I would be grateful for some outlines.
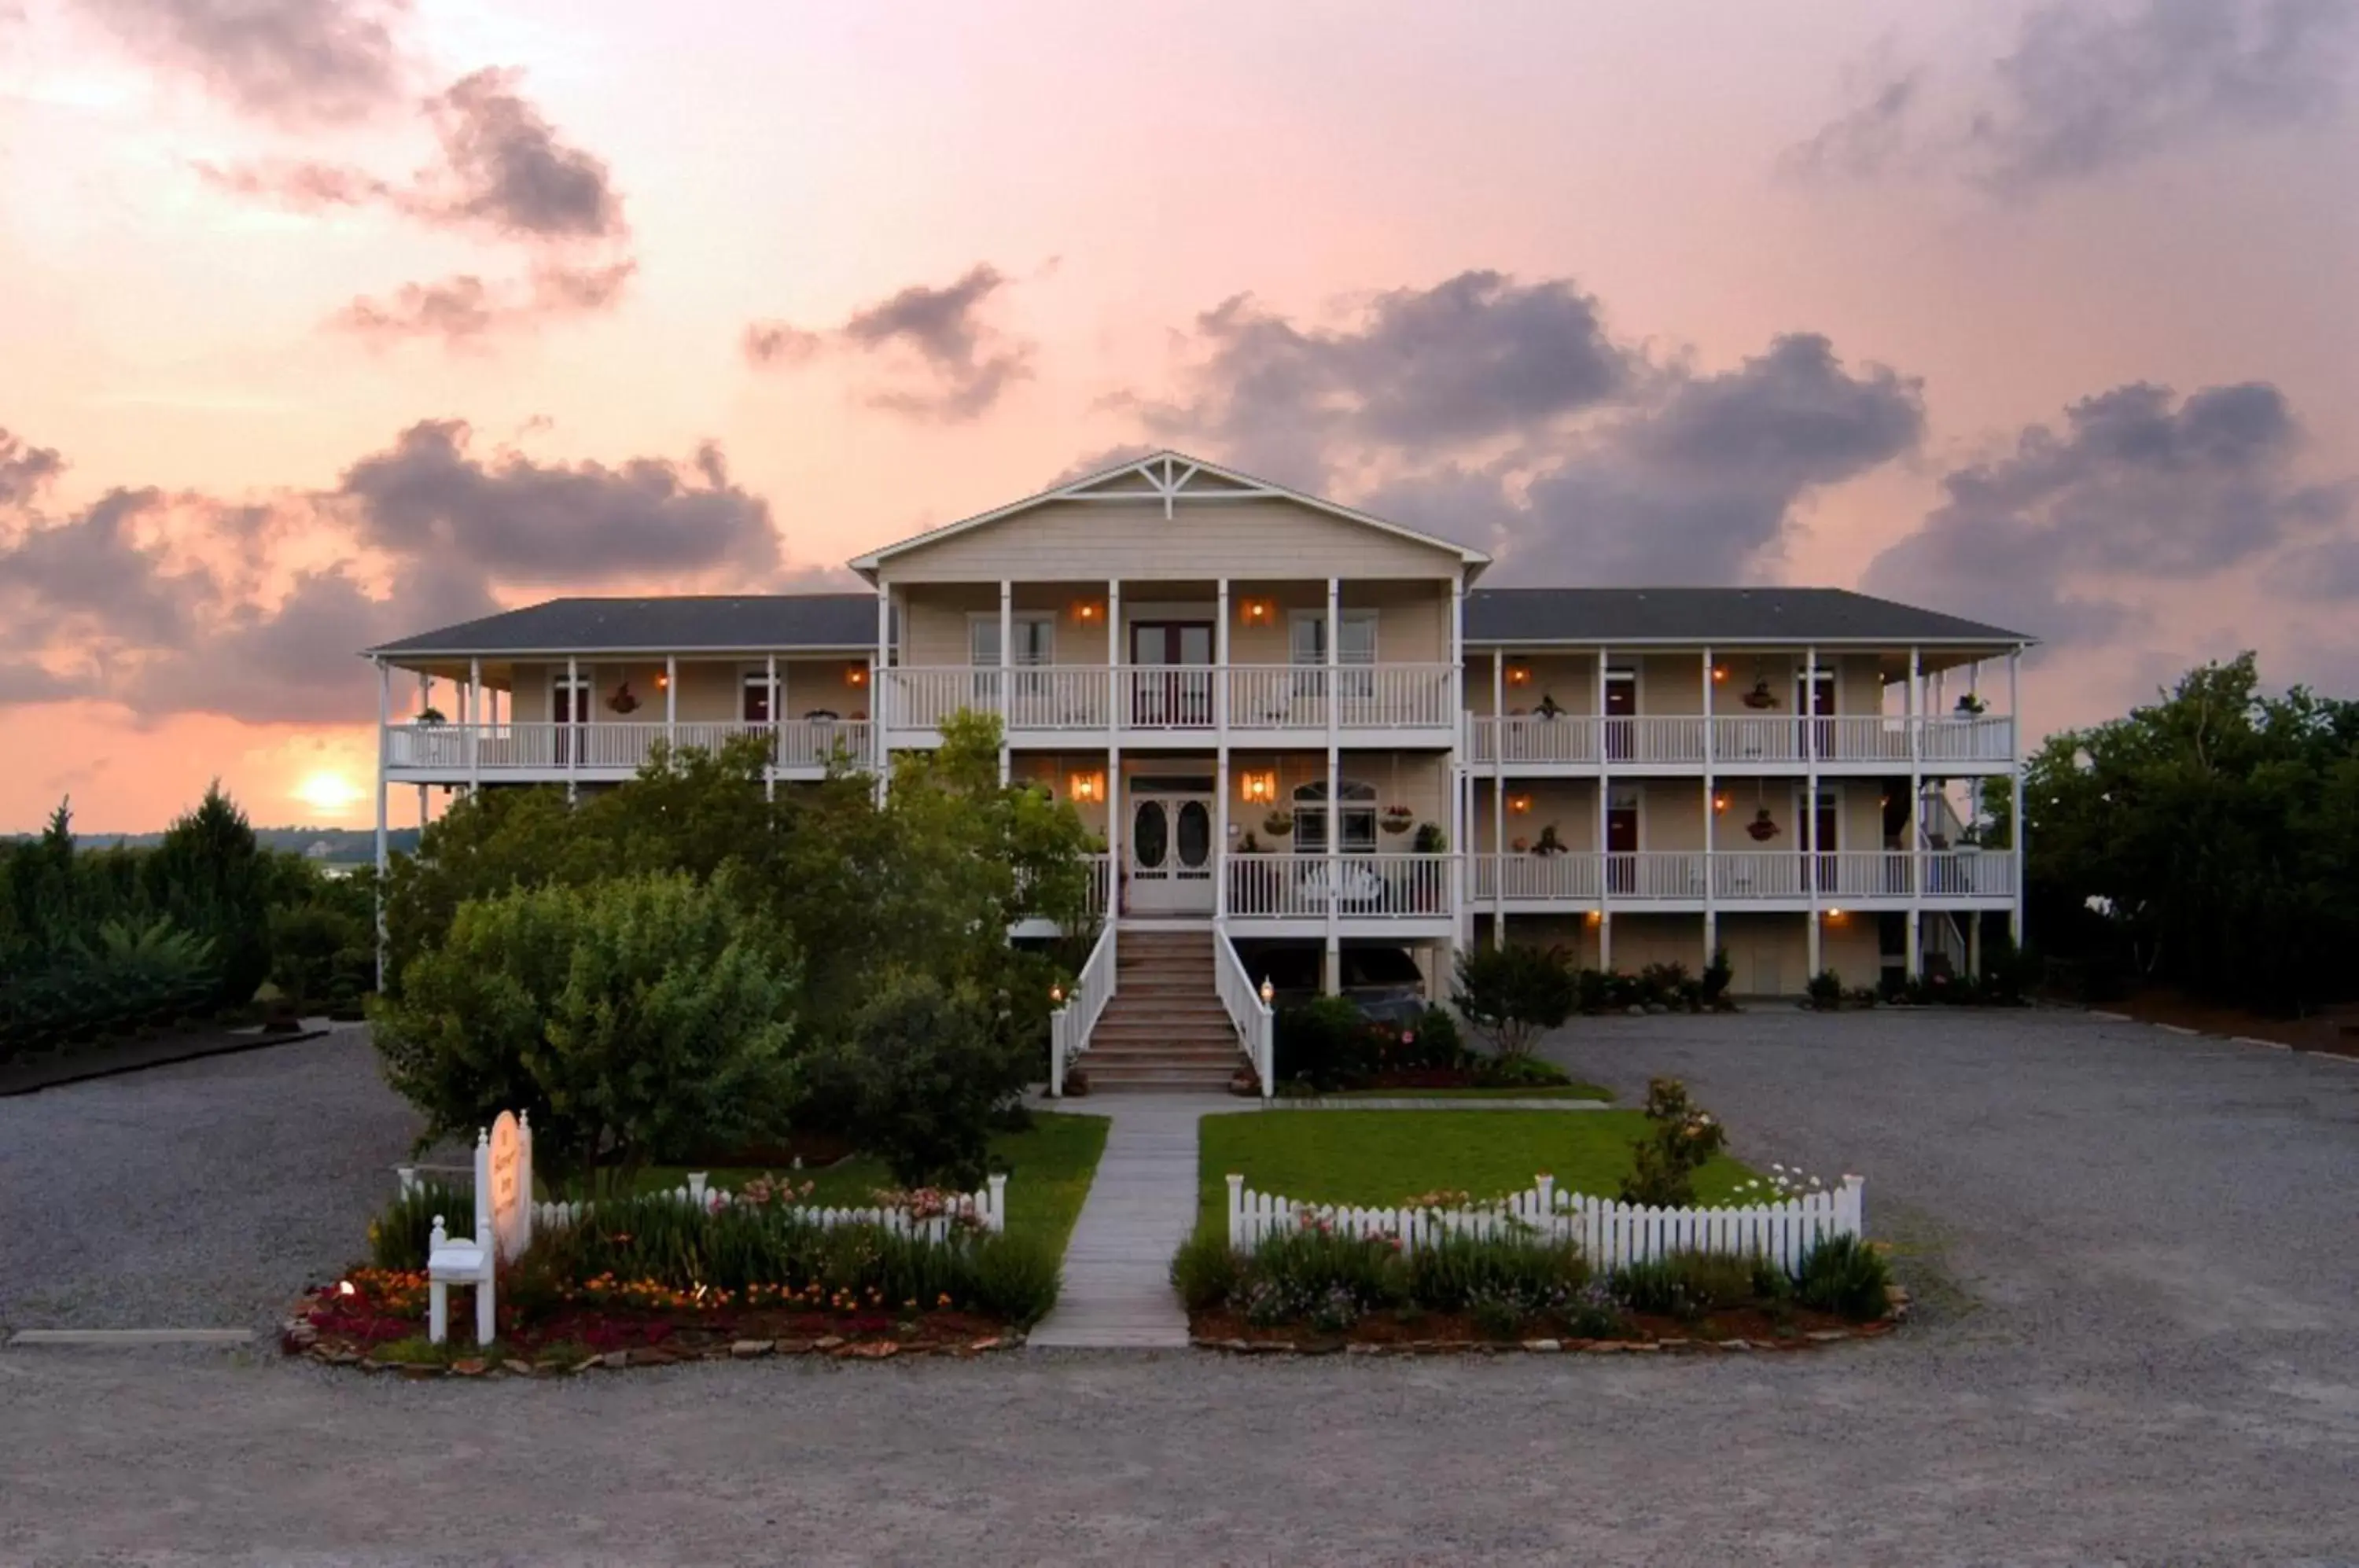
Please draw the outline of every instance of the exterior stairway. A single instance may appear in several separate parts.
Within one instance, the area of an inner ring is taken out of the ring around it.
[[[1093,1093],[1201,1093],[1223,1091],[1245,1061],[1234,1028],[1216,988],[1212,931],[1147,931],[1124,930],[1117,939],[1117,985],[1080,1062]]]

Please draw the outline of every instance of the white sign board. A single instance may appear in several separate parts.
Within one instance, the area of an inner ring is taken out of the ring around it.
[[[531,1238],[532,1168],[529,1135],[512,1112],[503,1111],[493,1124],[489,1137],[489,1214],[492,1234],[500,1259],[511,1261],[522,1254]]]

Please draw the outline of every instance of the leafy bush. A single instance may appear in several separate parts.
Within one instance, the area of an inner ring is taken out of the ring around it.
[[[1303,1081],[1324,1092],[1339,1087],[1367,1073],[1375,1048],[1370,1021],[1350,1001],[1340,996],[1322,996],[1278,1009],[1275,1018],[1275,1073],[1281,1083]]]
[[[1306,1315],[1338,1289],[1351,1296],[1364,1310],[1379,1310],[1408,1301],[1397,1248],[1386,1241],[1352,1236],[1312,1227],[1264,1239],[1246,1262],[1243,1277],[1246,1295],[1260,1291],[1266,1311],[1281,1301],[1295,1306],[1294,1315]]]
[[[730,887],[674,874],[618,878],[584,887],[526,887],[460,907],[445,943],[420,954],[405,973],[400,995],[374,1007],[376,1040],[391,1083],[427,1115],[426,1138],[469,1137],[505,1108],[530,1111],[538,1155],[553,1176],[599,1167],[624,1175],[650,1158],[750,1142],[781,1128],[791,1105],[797,969],[787,940],[775,924],[740,912]]]
[[[1510,1056],[1486,1057],[1480,1061],[1475,1074],[1479,1086],[1506,1088],[1527,1087],[1535,1088],[1561,1086],[1572,1082],[1568,1073],[1554,1064],[1536,1056]]]
[[[1447,1069],[1463,1065],[1470,1054],[1465,1047],[1456,1018],[1445,1007],[1428,1004],[1409,1030],[1404,1032],[1398,1051],[1399,1065],[1427,1069]]]
[[[1476,945],[1459,952],[1453,1000],[1471,1026],[1503,1056],[1526,1055],[1547,1030],[1561,1026],[1573,1011],[1578,996],[1577,984],[1565,950],[1511,943],[1503,946]]]
[[[882,1158],[903,1185],[938,1184],[970,1191],[984,1180],[988,1139],[995,1107],[1022,1091],[1025,1063],[1012,1060],[993,1035],[983,1006],[972,994],[947,989],[930,975],[897,973],[883,977],[874,996],[853,1016],[843,1047],[851,1055],[855,1124],[863,1145]]]
[[[1882,1254],[1860,1237],[1834,1236],[1822,1241],[1805,1257],[1795,1281],[1794,1297],[1803,1305],[1863,1322],[1882,1317],[1887,1311],[1888,1268]]]
[[[1727,1006],[1730,988],[1733,984],[1733,967],[1725,948],[1716,948],[1702,973],[1700,981],[1700,1000],[1702,1005],[1718,1011]]]
[[[1620,1185],[1622,1202],[1658,1207],[1685,1207],[1694,1203],[1693,1174],[1725,1146],[1725,1129],[1711,1115],[1691,1105],[1683,1083],[1674,1078],[1660,1077],[1650,1079],[1645,1114],[1650,1123],[1647,1137],[1634,1148],[1634,1171]]]
[[[372,1265],[379,1269],[396,1271],[419,1271],[427,1267],[432,1223],[437,1214],[444,1217],[447,1227],[463,1235],[473,1228],[473,1203],[471,1191],[437,1180],[422,1180],[409,1192],[394,1199],[369,1225],[367,1235]]]
[[[822,1298],[840,1293],[897,1308],[908,1301],[980,1312],[1023,1326],[1035,1322],[1054,1305],[1059,1262],[1044,1244],[1030,1236],[957,1231],[940,1244],[865,1225],[823,1227],[811,1224],[790,1203],[740,1203],[708,1211],[669,1194],[645,1194],[603,1202],[584,1219],[536,1238],[558,1277],[581,1282],[603,1275],[688,1291],[700,1285],[738,1292],[756,1283],[803,1290],[816,1285]]]
[[[1408,1255],[1407,1295],[1419,1306],[1435,1312],[1469,1312],[1481,1301],[1514,1303],[1524,1316],[1536,1316],[1568,1307],[1588,1281],[1590,1272],[1577,1245],[1530,1238],[1504,1239],[1451,1236]]]
[[[1636,978],[1636,998],[1641,1006],[1671,1007],[1687,1006],[1695,993],[1696,983],[1681,963],[1650,963],[1642,968]]]
[[[1213,1225],[1203,1225],[1195,1230],[1175,1256],[1170,1269],[1172,1282],[1189,1312],[1207,1311],[1226,1304],[1236,1291],[1245,1261],[1229,1245],[1224,1232]]]
[[[1843,1004],[1845,991],[1840,976],[1833,969],[1824,969],[1808,981],[1806,989],[1809,1005],[1816,1010],[1837,1010]]]

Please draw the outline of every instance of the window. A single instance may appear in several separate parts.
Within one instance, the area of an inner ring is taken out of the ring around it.
[[[1338,655],[1337,662],[1345,665],[1372,665],[1376,662],[1376,638],[1378,613],[1375,609],[1346,609],[1340,612]],[[1325,639],[1327,620],[1324,611],[1295,611],[1290,621],[1291,662],[1300,665],[1319,665],[1326,663]]]
[[[1047,615],[1025,614],[1012,618],[1013,648],[1010,662],[1017,667],[1042,666],[1054,663],[1054,616]],[[1000,662],[999,638],[1000,622],[996,615],[977,615],[970,619],[971,664],[976,667],[996,667]]]
[[[1373,854],[1376,848],[1377,827],[1375,786],[1364,782],[1346,779],[1340,784],[1341,852],[1346,854]],[[1324,855],[1328,849],[1326,788],[1323,780],[1299,786],[1293,792],[1296,817],[1295,842],[1298,854]]]
[[[749,724],[767,724],[772,717],[769,689],[766,670],[752,670],[745,673],[742,680],[741,719]]]

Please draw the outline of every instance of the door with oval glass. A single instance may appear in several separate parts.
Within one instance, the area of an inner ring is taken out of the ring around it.
[[[1137,916],[1210,915],[1214,904],[1215,846],[1213,843],[1214,798],[1209,781],[1134,779],[1129,793],[1129,831],[1126,836],[1128,886],[1127,912]]]

